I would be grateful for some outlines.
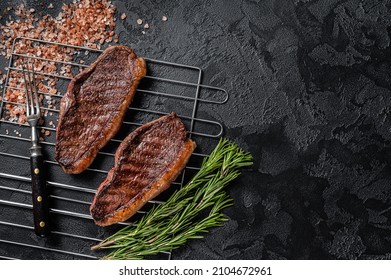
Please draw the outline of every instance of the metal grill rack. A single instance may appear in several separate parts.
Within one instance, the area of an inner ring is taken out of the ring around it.
[[[22,71],[15,62],[19,59],[44,60],[53,64],[59,69],[64,65],[70,65],[73,74],[88,66],[102,51],[94,49],[20,37],[15,39],[9,64],[0,107],[0,259],[96,259],[108,252],[92,251],[89,248],[126,225],[133,223],[153,205],[163,203],[175,189],[182,187],[191,175],[198,170],[202,160],[209,152],[223,132],[222,124],[209,118],[206,111],[225,103],[229,99],[225,89],[201,84],[202,72],[200,68],[181,64],[146,58],[148,73],[140,84],[120,131],[99,154],[92,166],[80,175],[72,175],[64,174],[54,158],[55,129],[49,122],[56,124],[59,110],[53,106],[49,106],[46,101],[47,95],[58,104],[71,78],[61,73],[54,74],[35,70],[36,74],[56,79],[56,87],[58,91],[54,94],[39,92],[43,97],[42,109],[46,110],[45,121],[40,128],[49,131],[50,135],[41,141],[46,159],[45,166],[48,176],[48,190],[50,194],[50,210],[53,227],[51,236],[45,239],[35,236],[33,229],[31,194],[31,178],[29,172],[29,160],[30,130],[27,124],[21,124],[6,118],[7,104],[23,106],[23,103],[6,101],[5,95],[8,89],[24,90],[10,85],[11,71]],[[197,142],[197,149],[182,173],[168,190],[149,203],[127,222],[105,228],[95,226],[89,213],[88,209],[97,188],[113,164],[115,151],[122,139],[136,127],[172,111],[176,111],[188,128],[190,136]],[[49,45],[73,51],[72,61],[52,60],[16,52],[16,45],[26,41],[35,46]],[[171,259],[171,252],[163,252],[156,258]],[[208,110],[201,110],[202,106],[207,106]],[[80,63],[81,57],[87,63]]]

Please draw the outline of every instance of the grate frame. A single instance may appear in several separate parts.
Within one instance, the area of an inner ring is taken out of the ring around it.
[[[148,94],[167,99],[181,100],[192,105],[189,114],[178,115],[188,123],[189,138],[201,138],[218,139],[223,133],[223,127],[222,123],[206,118],[197,117],[199,104],[222,105],[228,101],[228,93],[225,89],[209,85],[202,84],[202,69],[198,67],[144,57],[148,65],[152,63],[164,67],[169,67],[178,72],[178,78],[182,71],[190,71],[195,78],[193,82],[147,74],[145,78],[156,84],[163,83],[178,85],[193,93],[189,96],[160,91],[148,88],[138,88],[136,94]],[[28,124],[21,124],[5,119],[5,104],[18,105],[23,105],[22,103],[12,102],[5,100],[7,89],[24,91],[24,89],[9,86],[10,75],[12,71],[23,71],[14,64],[19,58],[45,61],[59,65],[68,65],[72,67],[87,68],[89,64],[81,64],[74,61],[67,61],[53,60],[15,52],[15,45],[22,41],[28,41],[34,44],[45,45],[49,44],[72,49],[76,52],[89,52],[98,55],[103,51],[101,50],[23,37],[16,37],[13,43],[11,56],[9,60],[2,98],[0,104],[0,141],[12,145],[29,144],[30,140],[27,133],[24,137],[11,135],[2,131],[2,126],[28,129]],[[22,210],[32,213],[32,204],[11,199],[14,195],[31,196],[31,189],[22,188],[6,185],[3,181],[19,184],[31,185],[31,177],[23,170],[25,174],[21,174],[20,170],[4,171],[2,167],[7,165],[7,159],[5,164],[0,166],[0,191],[10,193],[10,199],[4,199],[0,196],[0,207],[10,207],[17,211]],[[15,240],[0,237],[0,244],[7,246],[14,246],[30,250],[40,255],[47,253],[55,253],[57,258],[61,259],[64,254],[66,258],[81,259],[98,259],[102,254],[94,252],[82,253],[69,250],[66,245],[54,246],[46,243],[39,239],[30,238],[28,243],[24,240]],[[64,192],[71,192],[69,197],[53,194],[48,199],[89,206],[90,202],[80,199],[78,194],[93,195],[97,189],[87,187],[82,184],[66,183],[55,180],[47,180],[47,188],[55,188]],[[62,230],[52,230],[52,239],[64,237],[74,239],[78,241],[83,240],[96,243],[105,239],[98,236],[91,236],[87,234],[76,234]],[[32,236],[34,231],[32,223],[22,223],[7,221],[0,210],[0,227],[20,231],[26,231],[28,236]],[[57,207],[50,207],[50,215],[60,215],[75,219],[85,220],[89,223],[93,223],[91,215],[75,211],[71,211]],[[24,165],[29,161],[28,151],[21,150],[20,153],[0,151],[0,158],[11,159]],[[154,108],[138,108],[131,105],[127,112],[155,116],[160,116],[170,113]],[[188,172],[199,170],[199,163],[192,166],[188,164],[179,177],[181,177],[171,184],[178,189],[186,183],[186,176]],[[215,126],[217,132],[212,134],[204,131],[195,131],[196,124]],[[72,78],[63,75],[52,74],[40,71],[35,71],[37,75],[53,77],[66,82]],[[107,175],[109,168],[88,168],[87,171],[93,174]],[[200,95],[201,90],[208,90],[221,98],[213,100],[210,96],[203,98]],[[0,259],[24,259],[2,251],[0,247]],[[143,122],[131,120],[125,120],[122,126],[126,125],[139,127]],[[44,148],[55,146],[54,141],[46,140],[40,142]],[[53,98],[62,98],[62,93],[51,94],[44,92],[38,92],[45,97],[49,95]],[[113,152],[99,151],[100,156],[110,158],[115,157]],[[53,160],[46,159],[45,164],[59,169],[58,163]],[[194,152],[192,156],[202,159],[209,154],[202,152]],[[42,110],[47,110],[54,114],[58,114],[59,110],[46,107],[42,104]],[[55,134],[55,129],[44,124],[38,128],[48,130]],[[156,199],[147,202],[151,205],[164,203],[164,200]],[[118,146],[122,139],[114,137],[110,142]],[[171,259],[172,251],[162,253],[164,259]],[[122,227],[133,223],[128,221],[118,224]],[[102,229],[102,235],[106,237],[111,234]],[[137,213],[143,215],[147,211],[142,209]]]

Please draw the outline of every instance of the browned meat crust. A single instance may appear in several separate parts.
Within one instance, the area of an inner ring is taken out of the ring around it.
[[[90,208],[90,212],[96,224],[102,226],[106,226],[126,220],[130,217],[146,203],[168,188],[173,180],[178,176],[186,164],[196,146],[195,142],[188,138],[186,129],[180,118],[175,113],[171,113],[138,128],[126,137],[117,150],[115,156],[115,166],[110,170],[106,179],[99,187]]]
[[[125,46],[113,46],[106,49],[92,65],[77,75],[70,83],[66,92],[61,101],[60,108],[59,122],[57,128],[55,152],[55,158],[66,173],[78,174],[85,170],[92,162],[100,150],[118,131],[128,108],[132,100],[139,82],[146,74],[146,67],[144,59],[137,57],[133,50]]]

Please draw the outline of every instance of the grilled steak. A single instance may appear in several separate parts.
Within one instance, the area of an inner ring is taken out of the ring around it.
[[[72,79],[65,94],[61,100],[59,120],[56,137],[55,158],[66,173],[79,174],[90,165],[100,150],[118,131],[128,108],[132,100],[139,82],[146,74],[146,68],[145,61],[139,57],[129,48],[125,46],[114,46],[106,49],[93,64]]]
[[[90,208],[91,214],[96,224],[102,226],[107,226],[119,222],[127,220],[149,200],[155,197],[170,186],[171,182],[177,177],[186,164],[196,146],[194,142],[188,138],[186,129],[180,118],[175,113],[171,113],[138,128],[126,137],[120,145],[115,155],[115,163],[113,168],[109,172],[107,177],[99,187]]]

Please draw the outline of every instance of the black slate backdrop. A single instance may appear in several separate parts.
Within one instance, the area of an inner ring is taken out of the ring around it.
[[[204,239],[193,241],[173,252],[173,259],[390,259],[391,255],[390,118],[391,90],[390,32],[391,22],[391,1],[326,0],[202,1],[144,1],[112,1],[118,9],[117,14],[127,13],[125,21],[118,20],[117,30],[120,34],[120,42],[133,47],[139,55],[202,67],[204,83],[226,88],[231,98],[225,105],[200,108],[202,114],[223,123],[226,137],[254,155],[254,166],[230,186],[229,191],[236,205],[224,211],[230,221],[206,234]],[[58,14],[61,2],[53,1],[54,9],[46,10],[50,1],[28,1],[28,6],[44,13]],[[142,35],[143,28],[135,23],[139,17],[150,24],[150,28]],[[16,5],[23,2],[14,0],[0,5],[2,12],[7,5]],[[168,16],[167,23],[161,20],[162,16]]]

